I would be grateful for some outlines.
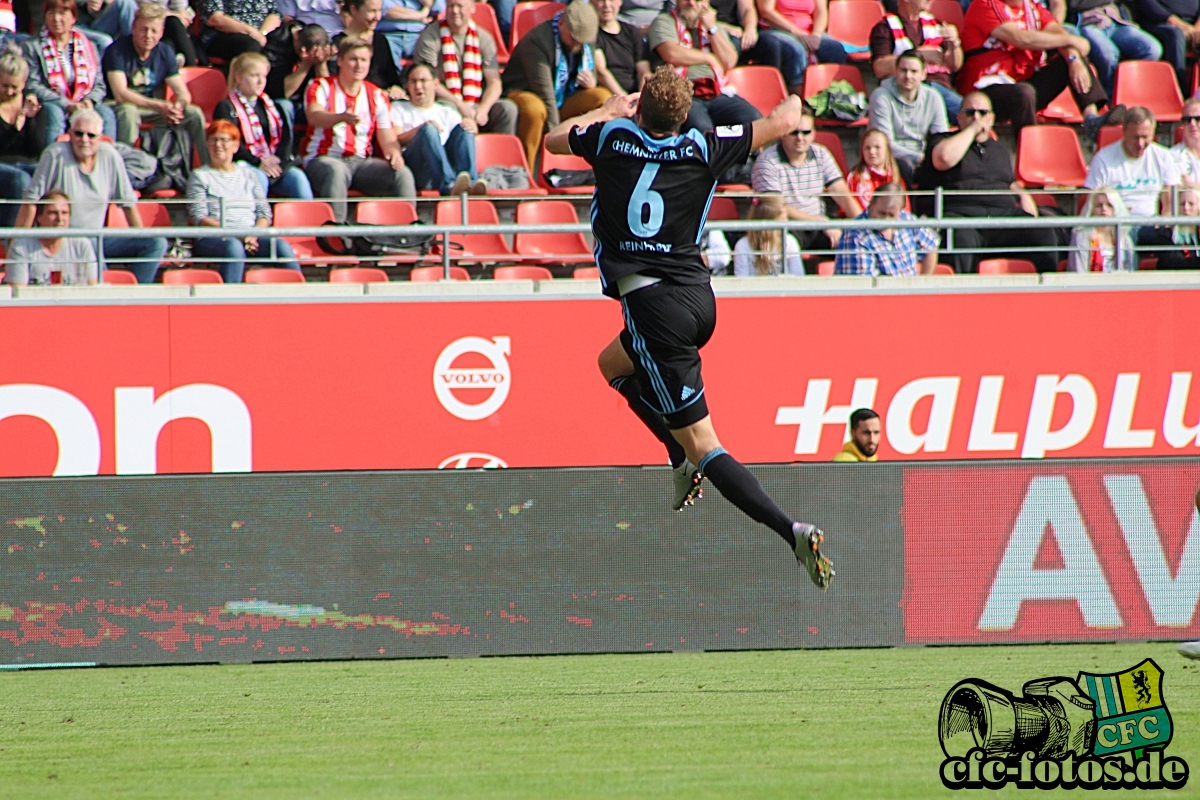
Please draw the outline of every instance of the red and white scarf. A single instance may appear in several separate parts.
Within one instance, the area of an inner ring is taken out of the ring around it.
[[[46,80],[53,90],[73,103],[77,103],[85,99],[95,85],[99,65],[95,50],[88,39],[77,29],[72,28],[70,32],[71,36],[70,51],[73,70],[73,85],[68,87],[66,77],[65,54],[56,41],[45,32],[42,37],[41,54],[46,72]]]
[[[915,45],[907,34],[902,20],[895,14],[886,14],[885,19],[892,33],[894,41],[893,55],[899,56],[904,53],[915,49]],[[940,24],[932,14],[923,11],[917,16],[921,26],[923,40],[922,47],[939,48],[943,41]],[[944,64],[930,62],[927,66],[928,73],[950,73]]]
[[[482,58],[478,30],[474,21],[469,21],[464,40],[464,49],[461,66],[450,28],[446,22],[442,20],[439,30],[441,38],[441,48],[443,64],[444,84],[447,90],[467,103],[478,103],[482,95]]]
[[[677,33],[680,45],[685,48],[692,49],[695,45],[691,30],[681,21],[673,8],[670,13],[676,25]],[[704,27],[700,25],[697,29],[699,36],[699,51],[712,53],[711,39]],[[723,86],[724,80],[722,70],[714,70],[714,80],[718,90]],[[686,78],[689,66],[676,67],[676,74]]]
[[[271,98],[265,94],[252,100],[244,97],[236,89],[229,92],[229,98],[238,121],[242,136],[248,150],[256,157],[261,159],[274,154],[281,140],[282,126],[282,119]],[[267,129],[265,133],[261,120],[255,110],[258,98],[263,101],[267,119]]]

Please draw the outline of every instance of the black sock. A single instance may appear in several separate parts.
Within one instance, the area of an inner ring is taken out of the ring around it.
[[[713,484],[724,497],[753,519],[769,527],[777,533],[794,549],[796,541],[792,528],[793,522],[776,504],[748,469],[721,448],[717,448],[703,458],[698,468]]]
[[[612,380],[609,384],[626,399],[631,409],[646,426],[666,447],[671,465],[678,468],[685,460],[687,456],[682,446],[672,436],[662,416],[649,407],[641,397],[642,386],[635,375],[618,377]]]

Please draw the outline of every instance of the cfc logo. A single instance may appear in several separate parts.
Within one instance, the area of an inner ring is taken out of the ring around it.
[[[1166,754],[1174,729],[1162,695],[1163,670],[1150,658],[1122,672],[1110,674],[1079,673],[1077,678],[1049,677],[1027,682],[1020,697],[998,686],[973,678],[959,682],[944,696],[939,721],[939,738],[946,757],[941,766],[942,783],[949,789],[1001,788],[1010,781],[1020,788],[1112,789],[1123,788],[1182,788],[1189,778],[1189,766],[1183,759]]]
[[[511,380],[510,368],[507,357],[510,353],[510,338],[498,336],[490,340],[479,337],[463,337],[449,344],[441,353],[435,362],[433,379],[436,396],[445,409],[458,418],[471,421],[485,419],[498,411],[508,396]],[[481,355],[490,362],[491,367],[453,367],[454,362],[460,357],[472,353]],[[488,397],[480,403],[465,403],[454,393],[459,390],[490,390]]]

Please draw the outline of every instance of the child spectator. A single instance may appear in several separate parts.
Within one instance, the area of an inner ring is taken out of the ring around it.
[[[229,77],[230,89],[228,97],[219,103],[214,112],[214,119],[230,120],[239,128],[241,144],[235,156],[236,160],[250,167],[263,186],[264,194],[272,193],[278,196],[301,200],[313,200],[311,185],[303,170],[294,163],[292,123],[265,92],[269,70],[269,60],[260,53],[249,52],[237,56],[230,65]]]
[[[1158,270],[1200,269],[1200,238],[1196,225],[1156,226],[1146,242],[1169,249],[1155,251],[1151,254],[1158,257]],[[1191,187],[1179,190],[1177,199],[1179,216],[1195,217],[1200,216],[1200,191]]]
[[[326,30],[315,24],[293,26],[289,36],[282,40],[272,36],[265,51],[271,64],[267,85],[267,95],[289,104],[292,124],[305,121],[304,97],[309,83],[315,78],[329,77],[329,62],[336,54]],[[285,105],[282,109],[285,114],[290,113]]]
[[[804,275],[800,246],[794,236],[779,229],[748,231],[736,244],[733,251],[734,276],[745,277],[756,275]],[[755,199],[749,213],[749,219],[757,221],[768,220],[786,221],[788,217],[786,204],[781,194],[768,194]]]
[[[1094,225],[1074,229],[1068,260],[1068,270],[1076,272],[1108,272],[1137,270],[1138,264],[1128,229],[1122,231],[1120,242],[1120,265],[1117,265],[1116,226]],[[1127,216],[1127,211],[1118,191],[1108,187],[1098,187],[1089,194],[1082,215],[1086,217],[1100,217]]]
[[[860,144],[858,164],[847,175],[846,184],[863,208],[867,208],[875,191],[884,185],[900,181],[900,168],[893,155],[888,137],[881,131],[869,128],[863,135]]]

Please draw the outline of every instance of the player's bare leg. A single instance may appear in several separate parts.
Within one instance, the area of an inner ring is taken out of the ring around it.
[[[708,478],[724,497],[753,519],[771,528],[787,542],[813,582],[820,588],[827,589],[834,574],[830,560],[821,553],[819,548],[825,537],[815,525],[794,521],[781,510],[746,467],[736,460],[721,446],[710,416],[706,416],[700,420],[683,428],[670,430],[683,447],[689,460],[696,464],[701,475]]]
[[[631,409],[660,441],[666,447],[673,471],[674,494],[672,504],[673,509],[678,511],[702,497],[700,474],[694,462],[687,459],[684,449],[668,429],[661,414],[648,406],[643,398],[642,386],[635,374],[635,367],[617,336],[601,353],[598,359],[598,365],[605,380],[627,400]]]

